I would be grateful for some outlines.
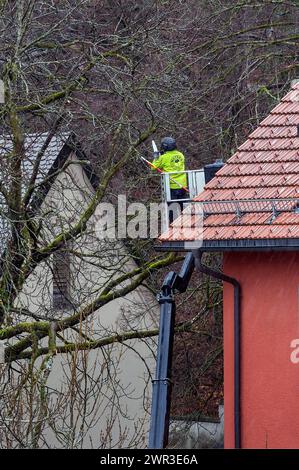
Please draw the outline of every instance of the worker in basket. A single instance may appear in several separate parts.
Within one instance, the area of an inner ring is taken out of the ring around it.
[[[183,154],[177,150],[177,147],[175,139],[171,137],[165,137],[161,140],[160,151],[160,156],[152,162],[155,167],[161,169],[165,173],[172,173],[170,176],[170,182],[171,200],[178,202],[182,211],[183,207],[183,202],[179,202],[176,200],[184,199],[188,199],[187,178],[186,173],[174,173],[177,172],[185,172],[185,158]],[[172,222],[174,218],[173,210],[170,213],[170,222]]]

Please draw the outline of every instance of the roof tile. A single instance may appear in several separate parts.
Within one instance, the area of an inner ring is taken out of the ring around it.
[[[299,116],[299,82],[293,86],[291,90],[262,122],[258,128],[250,134],[248,139],[226,163],[216,176],[194,200],[202,204],[205,216],[203,226],[204,240],[225,240],[279,238],[299,238],[299,214],[295,210],[299,205],[299,138],[298,134]],[[200,230],[197,226],[200,219],[193,217],[186,219],[184,213],[180,221],[175,221],[174,226],[161,236],[160,241],[195,240],[200,234]]]
[[[260,127],[271,126],[286,126],[297,125],[299,116],[298,113],[289,113],[288,115],[282,114],[271,114],[266,117],[260,124]]]

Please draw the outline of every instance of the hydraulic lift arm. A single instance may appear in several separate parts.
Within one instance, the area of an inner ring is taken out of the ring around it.
[[[160,322],[159,337],[157,355],[156,375],[153,381],[152,410],[151,413],[151,424],[149,438],[149,448],[154,449],[161,449],[166,447],[168,443],[171,388],[171,376],[175,319],[175,306],[174,295],[175,291],[182,293],[186,291],[189,282],[195,267],[195,262],[193,254],[189,253],[186,257],[179,274],[172,272],[168,273],[164,280],[159,297],[160,309]]]

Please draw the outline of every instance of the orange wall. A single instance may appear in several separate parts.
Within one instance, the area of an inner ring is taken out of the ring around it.
[[[299,310],[298,305],[299,271],[299,252],[257,253],[250,253],[225,253],[224,258],[224,273],[236,278],[241,284],[242,290],[241,313],[242,324],[241,333],[241,412],[242,448],[299,448],[299,363],[292,363],[290,354],[296,352],[290,345],[293,340],[298,338],[299,346]],[[224,360],[225,448],[234,447],[233,402],[233,286],[224,282]]]

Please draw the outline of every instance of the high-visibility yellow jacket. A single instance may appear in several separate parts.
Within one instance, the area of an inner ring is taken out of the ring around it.
[[[173,151],[168,151],[163,154],[158,158],[151,163],[166,173],[171,172],[181,171],[185,171],[185,159],[184,155],[180,152],[176,150],[171,150]],[[170,175],[171,179],[170,182],[170,189],[180,189],[183,185],[183,187],[187,187],[187,177],[185,173],[175,173]]]

